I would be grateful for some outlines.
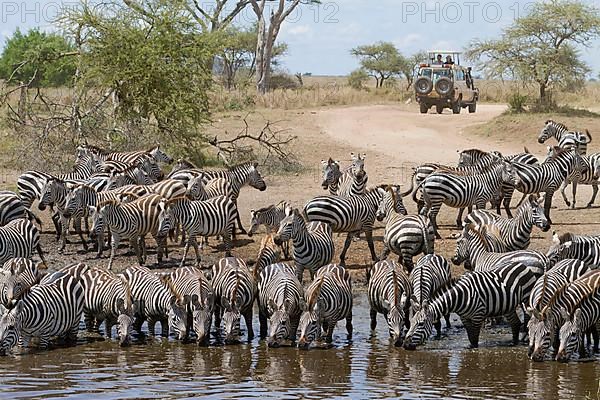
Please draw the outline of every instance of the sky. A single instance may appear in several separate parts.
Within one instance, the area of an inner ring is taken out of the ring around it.
[[[498,37],[503,29],[519,16],[525,14],[533,2],[524,0],[436,0],[417,0],[413,1],[393,0],[322,0],[320,5],[304,5],[299,7],[282,26],[280,39],[288,43],[288,53],[283,60],[283,66],[292,73],[311,73],[315,75],[345,75],[358,67],[358,62],[350,53],[350,48],[379,41],[392,41],[404,55],[408,55],[419,50],[461,50],[472,40]],[[0,48],[4,45],[5,40],[18,28],[25,30],[36,27],[45,30],[53,30],[52,20],[61,6],[74,7],[78,1],[60,0],[0,0]],[[600,40],[594,40],[588,48],[581,48],[583,58],[592,67],[594,78],[600,73]],[[249,9],[237,18],[237,24],[248,24],[253,18],[253,12]],[[588,0],[590,4],[597,4],[597,0]]]

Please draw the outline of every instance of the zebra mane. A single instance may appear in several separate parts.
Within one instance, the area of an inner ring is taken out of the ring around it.
[[[399,213],[400,213],[397,206],[398,201],[397,197],[398,197],[396,192],[395,191],[393,186],[392,185],[388,185],[385,189],[392,197],[392,205],[394,212]]]
[[[391,271],[392,275],[393,286],[394,290],[394,305],[397,305],[399,300],[398,297],[399,290],[398,287],[398,279],[395,266],[393,264],[392,267],[393,267]]]
[[[564,233],[559,235],[559,243],[562,244],[563,244],[570,241],[576,241],[574,240],[578,237],[575,234],[568,232]]]
[[[588,284],[585,285],[585,290],[582,296],[580,296],[578,300],[574,305],[571,312],[569,314],[571,318],[572,318],[575,311],[576,310],[581,307],[582,303],[590,297],[593,293],[600,292],[600,286],[592,286]]]
[[[235,284],[231,293],[231,306],[234,307],[237,300],[237,293],[239,289],[240,280],[238,271],[236,269],[236,280]]]
[[[542,300],[547,292],[548,286],[548,274],[546,273],[542,276],[543,282],[541,295],[539,298],[540,302]],[[541,304],[533,304],[534,308],[539,310],[538,307]]]
[[[121,202],[119,200],[115,199],[107,199],[109,200],[105,200],[99,203],[96,208],[99,210],[102,208],[110,205],[111,206],[116,206],[121,204]]]
[[[125,310],[131,310],[132,304],[132,296],[131,287],[129,283],[125,277],[121,275],[117,276],[120,280],[125,293],[124,306]]]
[[[566,291],[574,282],[570,282],[570,283],[564,285],[560,288],[553,294],[548,302],[545,306],[540,312],[543,321],[544,320],[545,320],[547,312]]]
[[[563,148],[556,146],[554,146],[553,150],[553,154],[547,159],[550,160],[555,160],[564,154],[574,150],[574,147],[570,146]]]
[[[309,299],[308,300],[308,308],[310,311],[318,299],[319,296],[321,291],[322,286],[324,282],[325,274],[322,274],[322,275],[319,282],[316,286],[314,290],[313,290]]]
[[[567,126],[563,123],[558,122],[553,120],[547,120],[546,123],[546,125],[548,125],[550,124],[557,128],[561,128],[567,130],[567,131],[569,130]]]
[[[168,206],[174,203],[184,201],[194,201],[189,197],[188,196],[187,192],[186,194],[182,196],[178,196],[170,199],[163,199],[161,202],[166,206]]]
[[[464,228],[467,232],[471,233],[480,240],[486,250],[487,251],[491,251],[492,248],[487,237],[486,238],[485,233],[488,231],[483,232],[478,229],[477,228],[475,224],[471,223],[469,223]],[[484,229],[488,226],[484,226],[480,229]]]
[[[254,211],[256,214],[261,213],[263,213],[273,209],[277,207],[276,205],[271,204],[271,205],[260,208]],[[278,205],[281,204],[280,202]]]
[[[258,166],[258,162],[256,161],[247,161],[249,162],[244,162],[233,165],[227,167],[227,170],[231,171],[237,169],[241,169],[250,166],[254,166],[252,167],[257,168]]]
[[[178,291],[173,282],[172,278],[170,274],[160,275],[160,281],[168,288],[170,293],[174,296],[175,296],[177,304],[180,305],[183,303],[183,297],[179,291]]]
[[[460,153],[464,154],[477,155],[485,155],[490,154],[489,152],[485,151],[475,148],[471,149],[464,150]]]

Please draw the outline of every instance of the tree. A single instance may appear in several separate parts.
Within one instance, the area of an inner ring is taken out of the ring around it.
[[[504,30],[501,39],[489,40],[476,40],[471,43],[467,51],[467,57],[476,63],[489,77],[502,78],[508,76],[527,82],[535,82],[539,87],[539,100],[543,103],[547,101],[547,90],[554,85],[576,86],[576,83],[586,79],[590,69],[581,59],[576,46],[590,47],[592,39],[600,36],[600,14],[598,9],[577,0],[549,0],[551,1],[533,3],[529,13],[525,16],[516,20],[513,24]]]
[[[214,32],[226,29],[232,24],[234,20],[246,7],[250,2],[250,0],[236,0],[232,1],[226,0],[215,0],[213,4],[209,4],[205,2],[200,2],[197,0],[186,0],[186,8],[193,17],[196,22],[200,24],[203,32]],[[228,6],[234,3],[233,8],[229,9]]]
[[[392,77],[402,75],[403,71],[407,70],[408,61],[403,57],[392,43],[386,42],[378,42],[372,45],[365,45],[357,47],[351,50],[351,54],[359,58],[361,69],[365,70],[368,74],[376,79],[376,88],[383,87],[386,80]]]
[[[427,61],[428,56],[427,52],[423,51],[418,51],[406,59],[406,63],[403,63],[402,73],[405,77],[407,84],[406,90],[410,89],[414,81],[414,78],[418,69],[420,63]]]
[[[301,4],[319,4],[320,0],[306,0],[303,2],[300,0],[287,0],[288,4],[286,8],[286,0],[249,0],[257,19],[257,34],[256,57],[256,85],[258,93],[265,94],[269,89],[271,70],[271,65],[274,47],[282,24],[289,15]],[[268,1],[276,3],[276,7],[272,10],[267,25],[266,11],[266,5]]]
[[[0,77],[9,83],[22,82],[30,82],[31,87],[63,86],[72,84],[72,82],[76,67],[73,57],[67,57],[75,51],[74,45],[63,37],[56,34],[48,34],[35,29],[24,34],[18,29],[7,42],[0,58]]]

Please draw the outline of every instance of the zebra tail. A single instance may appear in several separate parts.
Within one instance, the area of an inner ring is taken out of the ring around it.
[[[35,221],[38,225],[40,228],[40,232],[42,229],[43,225],[41,219],[34,214],[30,209],[26,208],[25,211],[27,215],[27,218],[31,221]]]

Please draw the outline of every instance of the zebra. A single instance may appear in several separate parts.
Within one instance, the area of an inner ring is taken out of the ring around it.
[[[105,335],[108,339],[112,337],[112,326],[117,325],[117,334],[120,346],[125,346],[130,343],[132,326],[136,310],[132,300],[132,292],[128,282],[123,276],[118,276],[111,272],[100,268],[93,267],[82,274],[81,281],[85,293],[84,308],[83,314],[86,327],[88,331],[97,331],[100,324],[104,321]]]
[[[552,120],[547,120],[538,137],[538,142],[541,144],[545,143],[549,138],[553,137],[558,141],[558,146],[564,149],[574,145],[580,154],[585,155],[587,151],[587,145],[593,140],[588,130],[585,131],[585,135],[580,132],[570,131],[564,124],[556,122]]]
[[[169,329],[180,341],[184,338],[187,331],[188,321],[187,306],[192,299],[188,296],[182,296],[174,286],[169,276],[159,276],[146,267],[134,266],[126,269],[122,274],[131,289],[132,300],[136,308],[135,319],[132,328],[140,334],[144,321],[148,321],[148,331],[150,336],[154,336],[156,321],[161,323],[161,336],[169,337]]]
[[[584,262],[589,268],[597,268],[600,264],[600,237],[596,236],[581,236],[568,233],[559,236],[555,231],[553,237],[552,244],[547,254],[549,261],[549,266],[551,267],[560,260],[567,259],[578,259]]]
[[[13,348],[17,343],[21,346],[29,344],[31,338],[39,338],[39,348],[47,348],[52,337],[64,337],[70,344],[76,340],[83,309],[84,299],[84,290],[77,278],[62,272],[56,272],[44,283],[34,285],[21,299],[12,301],[11,308],[7,309],[0,305],[0,354],[5,354]]]
[[[163,252],[166,248],[166,236],[159,235],[159,206],[162,200],[162,196],[151,194],[127,203],[123,203],[113,200],[108,200],[99,204],[95,207],[90,207],[93,221],[92,231],[95,236],[101,235],[105,225],[111,231],[111,252],[107,269],[111,270],[117,248],[121,239],[128,239],[134,249],[140,265],[144,265],[146,256],[145,235],[150,233],[156,241],[158,248],[157,255],[158,263],[162,263]],[[102,256],[103,246],[99,245],[98,256]]]
[[[30,221],[26,219],[18,219],[10,222],[0,228],[0,263],[3,263],[12,258],[20,257],[27,258],[31,258],[33,251],[36,250],[43,264],[46,265],[46,263],[40,243],[40,233],[37,227]]]
[[[346,232],[347,235],[344,246],[340,255],[340,265],[344,266],[347,251],[355,235],[365,232],[365,235],[371,255],[371,257],[374,262],[378,261],[375,251],[372,234],[375,218],[384,190],[378,187],[370,189],[362,196],[339,197],[330,195],[317,197],[309,201],[304,208],[304,213],[310,222],[322,222],[330,224],[333,232]],[[402,201],[400,196],[398,201]]]
[[[425,202],[425,206],[421,213],[423,215],[429,215],[437,239],[442,239],[438,232],[437,217],[442,204],[457,208],[463,208],[475,205],[479,209],[485,208],[485,204],[501,191],[501,187],[503,183],[514,184],[513,167],[506,162],[493,164],[480,174],[472,175],[466,175],[448,172],[437,172],[430,175],[423,181],[421,185]],[[458,214],[457,225],[462,227],[462,215]]]
[[[391,342],[396,346],[401,346],[403,339],[403,330],[405,322],[409,315],[409,302],[408,300],[411,296],[411,285],[408,276],[399,264],[393,261],[384,260],[376,263],[373,266],[368,272],[368,298],[370,306],[370,311],[371,331],[375,331],[377,323],[377,313],[383,314],[387,322]]]
[[[41,264],[35,264],[32,260],[25,258],[12,258],[5,262],[0,270],[0,304],[9,307],[14,299],[18,300],[34,285],[40,282],[43,274],[40,270],[46,268]]]
[[[560,262],[538,279],[533,289],[529,299],[529,304],[525,309],[530,318],[527,325],[528,329],[529,342],[528,355],[533,361],[543,361],[547,351],[550,346],[551,336],[557,333],[556,327],[552,318],[547,318],[546,314],[548,305],[554,295],[567,284],[572,282],[584,275],[589,269],[584,263],[578,260],[568,259]],[[555,339],[554,350],[558,351],[558,346]]]
[[[188,306],[188,316],[191,317],[192,324],[188,328],[188,332],[191,328],[196,335],[196,340],[199,345],[208,344],[211,324],[213,315],[215,298],[213,289],[211,284],[200,269],[193,267],[180,267],[170,273],[170,278],[175,288],[180,294],[189,296],[191,300]]]
[[[293,246],[293,259],[296,266],[296,274],[300,282],[302,281],[304,269],[309,269],[312,280],[320,268],[330,263],[335,253],[335,247],[332,234],[332,229],[327,223],[317,222],[313,222],[307,223],[298,209],[293,209],[287,206],[286,211],[286,216],[281,222],[278,230],[274,238],[274,243],[280,246],[291,239]]]
[[[456,265],[464,264],[465,269],[476,271],[491,271],[508,264],[513,264],[516,262],[533,268],[537,268],[545,271],[549,264],[549,260],[547,256],[539,252],[531,250],[526,250],[506,251],[506,249],[494,248],[490,249],[487,237],[489,235],[498,237],[500,233],[495,227],[486,225],[478,229],[473,225],[470,224],[465,227],[457,241],[455,254],[452,258],[452,262]],[[505,252],[494,252],[489,250],[502,250]]]
[[[550,231],[550,225],[541,206],[537,195],[529,195],[528,200],[521,205],[517,210],[514,218],[503,218],[485,210],[475,210],[466,217],[464,225],[472,224],[478,228],[491,225],[496,227],[500,232],[500,239],[507,251],[524,250],[528,248],[530,244],[532,230],[535,225],[544,232]]]
[[[40,226],[42,225],[41,220],[31,212],[31,210],[25,206],[19,195],[11,191],[0,191],[0,227],[15,219],[26,218],[33,220]]]
[[[368,180],[368,176],[364,169],[364,165],[366,157],[366,153],[360,154],[350,153],[352,161],[352,164],[348,167],[346,172],[339,177],[339,184],[338,195],[345,197],[355,195],[362,195],[366,192]]]
[[[254,337],[254,333],[252,323],[253,303],[257,292],[256,282],[244,261],[238,258],[231,257],[227,257],[219,260],[217,264],[213,266],[213,277],[212,282],[215,295],[215,323],[217,332],[220,332],[221,325],[221,321],[224,321],[225,343],[232,343],[238,341],[240,336],[240,319],[242,315],[245,321],[248,341],[251,341]]]
[[[165,237],[176,223],[180,223],[187,234],[187,240],[181,262],[181,266],[184,266],[190,246],[193,246],[196,256],[196,263],[200,266],[200,253],[196,240],[196,236],[222,236],[227,256],[231,256],[231,239],[234,228],[236,209],[236,205],[230,198],[221,196],[204,201],[192,201],[185,197],[181,197],[168,200],[162,200],[158,206],[158,235]]]
[[[324,190],[329,190],[330,195],[337,195],[339,190],[339,181],[343,173],[340,170],[340,165],[339,161],[334,161],[331,157],[327,160],[321,160],[322,172],[323,179],[321,185]]]
[[[263,269],[272,264],[279,262],[281,258],[281,250],[280,246],[276,245],[274,239],[274,235],[270,234],[266,234],[263,238],[260,246],[258,255],[254,269],[254,275],[255,279],[258,279],[258,275]]]
[[[199,170],[198,166],[188,160],[180,158],[181,159],[176,160],[173,165],[171,171],[167,174],[166,179],[169,179],[178,172],[184,170]]]
[[[216,178],[223,178],[230,183],[232,193],[231,197],[235,204],[237,210],[237,201],[241,188],[248,185],[262,192],[266,190],[267,186],[263,178],[258,170],[258,162],[250,162],[232,166],[225,170],[213,170],[185,169],[181,170],[170,176],[170,178],[180,180],[187,184],[189,183],[190,179],[202,174],[205,185],[209,181]],[[242,234],[248,233],[242,226],[239,214],[238,213],[236,222]]]
[[[418,312],[423,306],[426,301],[430,301],[436,293],[453,282],[451,275],[450,266],[447,260],[443,257],[436,254],[428,254],[420,259],[410,274],[409,278],[412,288],[412,294],[410,297],[410,306],[414,314]],[[434,324],[437,334],[437,338],[441,338],[441,323],[438,319]],[[444,317],[446,324],[446,328],[450,329],[450,317],[447,313]]]
[[[582,348],[583,337],[585,332],[590,330],[595,330],[594,345],[593,352],[598,354],[599,346],[598,333],[596,329],[596,325],[600,320],[600,286],[591,293],[582,298],[571,313],[564,316],[566,322],[564,323],[559,332],[559,346],[556,360],[562,362],[567,362],[578,347]],[[580,357],[584,359],[585,355],[580,352]]]
[[[275,205],[271,205],[257,210],[251,210],[250,214],[251,218],[250,223],[251,225],[248,233],[249,238],[253,236],[261,225],[264,225],[268,233],[276,233],[282,221],[286,216],[285,210],[290,204],[286,201],[282,201]],[[281,246],[283,253],[285,259],[289,259],[290,253],[289,241],[285,241]]]
[[[516,262],[496,269],[492,271],[475,272],[463,275],[457,281],[435,295],[431,301],[425,301],[421,309],[414,314],[410,322],[410,328],[406,336],[404,344],[405,349],[412,350],[424,343],[431,333],[434,322],[452,312],[458,314],[466,328],[471,348],[477,348],[479,344],[479,336],[482,325],[486,318],[498,316],[506,316],[511,326],[513,344],[518,344],[521,322],[516,312],[516,308],[529,296],[538,277],[543,274],[543,269],[528,266],[519,262]]]
[[[258,278],[258,296],[260,331],[260,338],[267,338],[267,346],[272,347],[279,347],[285,340],[295,341],[301,313],[300,304],[304,299],[303,287],[295,274],[295,268],[287,264],[271,264],[262,270]]]
[[[113,171],[109,173],[108,189],[115,189],[127,185],[144,185],[148,186],[157,183],[157,180],[153,178],[144,171],[138,166],[133,165],[129,167],[122,171]]]
[[[84,144],[86,145],[80,145],[77,149],[78,155],[91,154],[99,161],[118,161],[130,164],[135,163],[140,157],[149,156],[153,158],[157,162],[171,164],[174,160],[160,149],[160,145],[157,145],[146,151],[118,152],[113,152],[99,148],[100,147]]]
[[[353,303],[351,278],[349,273],[344,267],[334,264],[330,264],[321,268],[315,275],[315,279],[308,287],[305,294],[306,300],[300,303],[302,312],[299,325],[300,337],[298,344],[298,348],[308,348],[313,341],[324,339],[327,344],[332,342],[333,331],[338,321],[345,319],[348,341],[352,338],[353,331],[352,320],[352,307]]]
[[[386,225],[384,235],[384,249],[380,257],[380,261],[386,259],[391,251],[399,256],[399,261],[409,273],[413,270],[413,258],[421,253],[426,254],[432,254],[434,251],[434,245],[435,239],[432,225],[427,217],[416,215],[406,216],[406,209],[399,209],[397,205],[401,204],[398,200],[402,195],[399,191],[399,187],[389,186],[385,191],[376,214],[376,218],[380,221],[387,217]]]

